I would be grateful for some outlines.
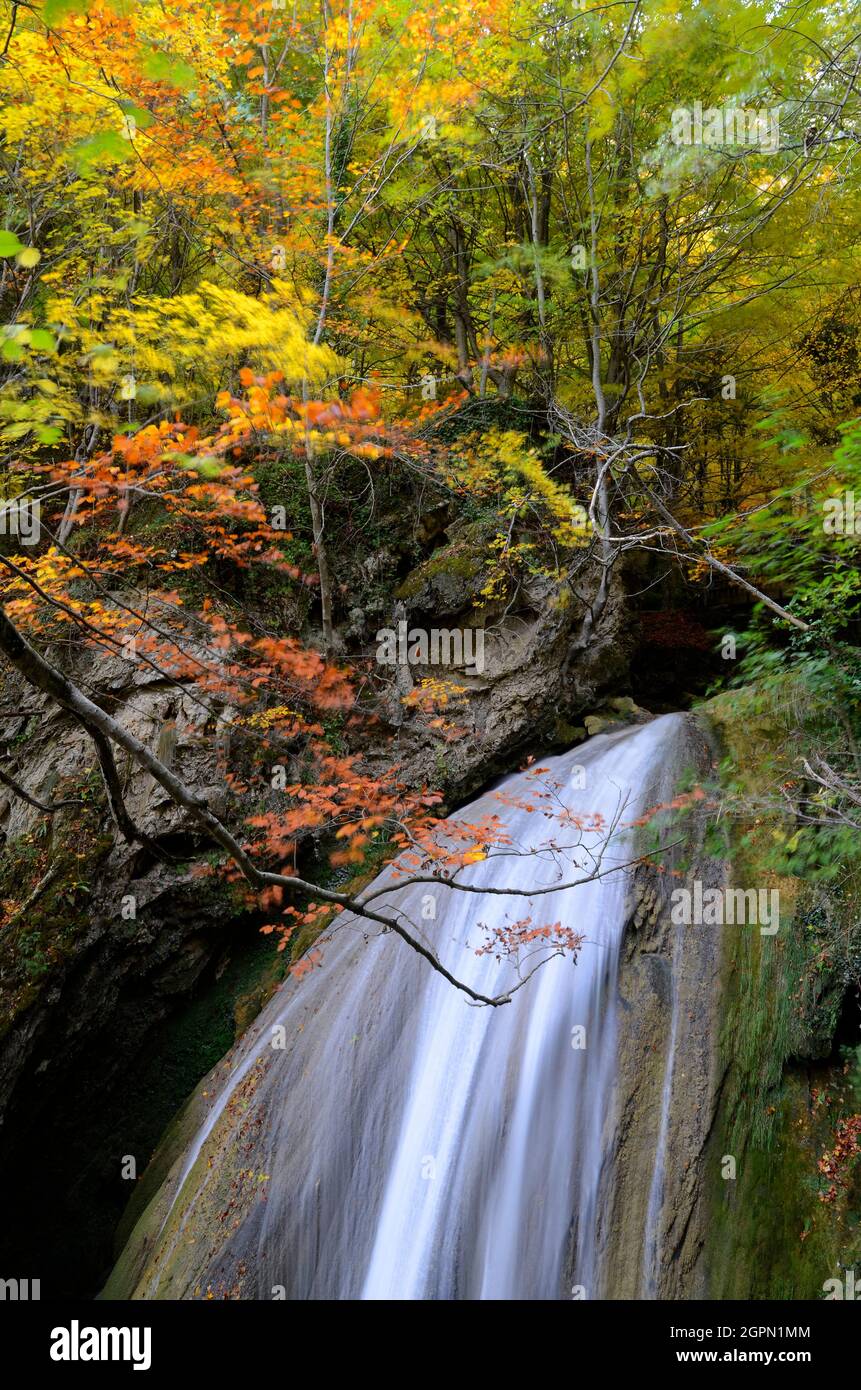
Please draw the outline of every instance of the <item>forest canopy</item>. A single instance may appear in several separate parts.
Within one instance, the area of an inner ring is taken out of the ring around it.
[[[846,3],[727,3],[366,0],[264,1],[3,0],[0,10],[0,226],[2,515],[0,652],[8,665],[77,720],[92,739],[118,830],[153,847],[124,808],[118,754],[145,768],[276,912],[306,918],[337,900],[285,907],[302,838],[334,836],[333,864],[358,863],[376,834],[440,873],[492,841],[494,826],[443,852],[433,841],[435,794],[361,767],[354,729],[379,715],[388,695],[351,626],[351,564],[382,516],[440,505],[481,539],[482,601],[491,613],[539,580],[552,606],[579,601],[586,575],[598,576],[571,648],[586,650],[601,622],[618,564],[632,552],[669,557],[689,581],[729,583],[752,608],[737,679],[802,676],[812,690],[857,691],[860,587],[853,497],[861,498],[858,241],[858,6]],[[237,800],[255,778],[282,767],[286,812],[216,813],[73,676],[75,651],[116,654],[189,692],[217,761],[226,731],[243,752],[223,774]],[[815,801],[814,820],[856,825],[860,774],[824,745],[800,796]],[[446,739],[464,689],[443,679],[410,692],[414,716]]]

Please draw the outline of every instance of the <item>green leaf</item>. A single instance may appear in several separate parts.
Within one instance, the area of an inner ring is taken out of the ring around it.
[[[193,456],[186,453],[164,454],[163,459],[176,463],[184,470],[193,471],[203,478],[209,480],[214,480],[220,477],[224,470],[225,464],[214,456],[209,455]]]
[[[89,0],[44,0],[42,15],[43,21],[46,26],[51,27],[61,22],[70,15],[86,13],[89,7]]]
[[[123,138],[119,132],[113,129],[109,129],[97,133],[72,147],[69,153],[69,158],[79,172],[83,173],[101,165],[124,161],[134,158],[134,152],[129,141]]]
[[[154,404],[162,398],[163,390],[159,384],[147,383],[138,383],[136,398],[139,405],[149,405]]]
[[[17,255],[23,249],[22,244],[15,233],[7,230],[0,230],[0,257],[9,257]]]
[[[30,331],[30,342],[33,347],[39,351],[44,351],[53,352],[56,347],[56,341],[54,335],[49,331],[42,329],[35,329]]]
[[[129,117],[133,118],[136,126],[140,129],[145,129],[154,124],[155,118],[149,110],[130,101],[126,100],[122,100],[119,104],[124,113]]]
[[[38,442],[42,444],[51,445],[59,442],[63,436],[62,428],[58,426],[38,426],[35,431]]]
[[[161,81],[180,90],[190,90],[196,83],[197,77],[193,68],[181,58],[160,50],[155,50],[146,56],[143,66],[145,75],[155,81]]]

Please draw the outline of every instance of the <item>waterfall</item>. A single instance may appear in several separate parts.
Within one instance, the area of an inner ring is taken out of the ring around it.
[[[512,844],[463,870],[460,880],[478,889],[518,888],[535,897],[455,891],[441,885],[392,886],[374,907],[403,912],[452,973],[481,993],[496,996],[518,982],[517,966],[478,950],[493,930],[529,916],[535,925],[560,922],[584,937],[578,958],[554,955],[502,1007],[475,1006],[396,936],[345,912],[324,935],[319,969],[284,984],[235,1048],[202,1086],[207,1114],[155,1201],[136,1298],[218,1296],[301,1299],[550,1299],[603,1296],[606,1193],[611,1180],[618,1031],[617,982],[634,832],[625,826],[672,789],[684,746],[684,718],[672,715],[596,737],[569,752],[509,778],[453,817],[473,824],[486,814],[499,814]],[[656,1242],[662,1179],[657,1151],[648,1241]],[[600,854],[602,877],[567,886],[588,876]],[[650,1287],[657,1276],[644,1245]],[[533,969],[544,946],[519,968]],[[375,886],[394,884],[390,868]]]

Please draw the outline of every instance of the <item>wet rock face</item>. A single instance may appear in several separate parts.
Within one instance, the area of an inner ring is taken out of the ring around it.
[[[517,603],[507,607],[479,606],[480,570],[461,569],[449,573],[441,567],[428,576],[421,569],[401,591],[387,630],[404,634],[403,652],[411,633],[471,632],[473,648],[480,633],[482,661],[455,665],[422,664],[419,660],[400,660],[386,673],[382,704],[395,742],[369,751],[370,762],[384,766],[396,761],[408,783],[441,787],[452,803],[464,800],[496,776],[509,772],[520,754],[567,747],[588,735],[582,718],[627,684],[631,638],[623,576],[618,570],[612,577],[608,599],[588,644],[578,644],[588,606],[595,596],[596,576],[585,577],[580,599],[563,590],[562,597],[540,582],[519,594]],[[445,680],[464,691],[464,699],[453,699],[443,712],[454,729],[449,739],[403,703],[415,698],[423,680]],[[606,724],[630,721],[626,712],[610,710]]]
[[[18,721],[7,721],[5,770],[33,796],[47,802],[68,797],[81,802],[48,817],[4,788],[0,800],[9,885],[24,905],[0,949],[0,996],[3,1036],[0,1046],[0,1118],[28,1063],[55,1073],[59,1056],[71,1063],[78,1044],[109,1022],[122,990],[130,980],[147,981],[154,1000],[191,986],[210,956],[207,933],[224,921],[225,903],[193,881],[189,865],[198,845],[185,816],[146,772],[117,759],[128,809],[134,822],[172,856],[177,866],[163,864],[149,851],[118,836],[102,804],[92,745],[79,725],[36,693],[20,685],[14,673],[4,681],[3,705],[27,709]],[[81,655],[73,675],[142,741],[160,754],[218,810],[225,806],[225,784],[208,745],[197,740],[200,709],[187,691],[147,669],[103,653]],[[23,957],[27,946],[37,954],[31,970]],[[38,1055],[43,1043],[55,1052],[55,1060]],[[50,881],[59,863],[65,882]],[[49,872],[38,881],[43,862]]]
[[[708,1146],[722,1086],[717,1052],[722,927],[674,925],[670,917],[673,857],[666,858],[666,873],[645,865],[634,874],[629,903],[629,917],[619,974],[619,1055],[613,1159],[608,1166],[607,1269],[606,1299],[698,1299],[706,1296],[706,1165],[714,1160]],[[695,842],[686,846],[687,873],[709,887],[723,887],[724,865],[705,856]],[[691,717],[690,766],[704,777],[713,755],[705,734]],[[656,1155],[663,1145],[661,1173],[656,1181]],[[664,800],[666,790],[656,787],[655,804]]]

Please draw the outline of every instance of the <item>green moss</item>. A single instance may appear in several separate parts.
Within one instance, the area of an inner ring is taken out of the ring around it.
[[[711,1278],[710,1296],[725,1299],[795,1299],[807,1301],[822,1297],[824,1280],[839,1274],[841,1267],[857,1267],[861,1259],[861,1234],[857,1198],[849,1192],[834,1206],[821,1202],[817,1161],[833,1144],[834,1119],[844,1103],[861,1104],[861,1095],[842,1090],[843,1068],[817,1069],[813,1082],[805,1072],[789,1068],[782,1077],[767,1145],[743,1144],[734,1151],[716,1146],[712,1172],[719,1174],[722,1155],[734,1152],[739,1167],[736,1181],[715,1177],[709,1243]]]
[[[778,810],[769,810],[767,792],[775,786],[785,762],[787,738],[798,736],[800,690],[764,692],[753,689],[721,695],[703,707],[720,737],[726,755],[720,773],[724,803],[738,812],[725,818],[721,851],[729,861],[732,883],[780,888],[780,931],[773,937],[748,928],[725,929],[719,1058],[724,1079],[708,1164],[712,1179],[709,1248],[710,1295],[719,1298],[821,1298],[823,1281],[839,1272],[837,1266],[861,1262],[858,1209],[849,1192],[826,1206],[817,1161],[832,1144],[838,1119],[861,1108],[861,1088],[846,1079],[844,1064],[832,1054],[832,1043],[843,992],[846,967],[861,943],[855,903],[861,883],[858,863],[846,863],[840,887],[779,872],[787,860],[783,850],[792,828]],[[722,1178],[723,1159],[735,1158],[736,1179]]]
[[[396,597],[403,599],[417,596],[427,582],[441,575],[451,576],[466,581],[472,580],[480,571],[484,562],[484,555],[476,550],[473,543],[462,540],[437,552],[410,574],[396,591]]]
[[[170,1133],[179,1128],[185,1136],[182,1120],[187,1100],[200,1081],[230,1049],[286,976],[287,963],[271,938],[251,928],[237,934],[237,943],[215,974],[178,1013],[167,1020],[135,1068],[134,1085],[128,1087],[130,1103],[114,1125],[121,1131],[127,1151],[149,1157],[159,1135],[158,1153],[171,1148]],[[116,1238],[119,1246],[141,1206],[142,1195],[136,1192],[131,1212],[125,1214]],[[148,1168],[142,1199],[152,1184]]]
[[[567,748],[572,747],[584,741],[587,735],[584,725],[573,725],[564,719],[560,717],[556,722],[553,732],[553,742]]]

